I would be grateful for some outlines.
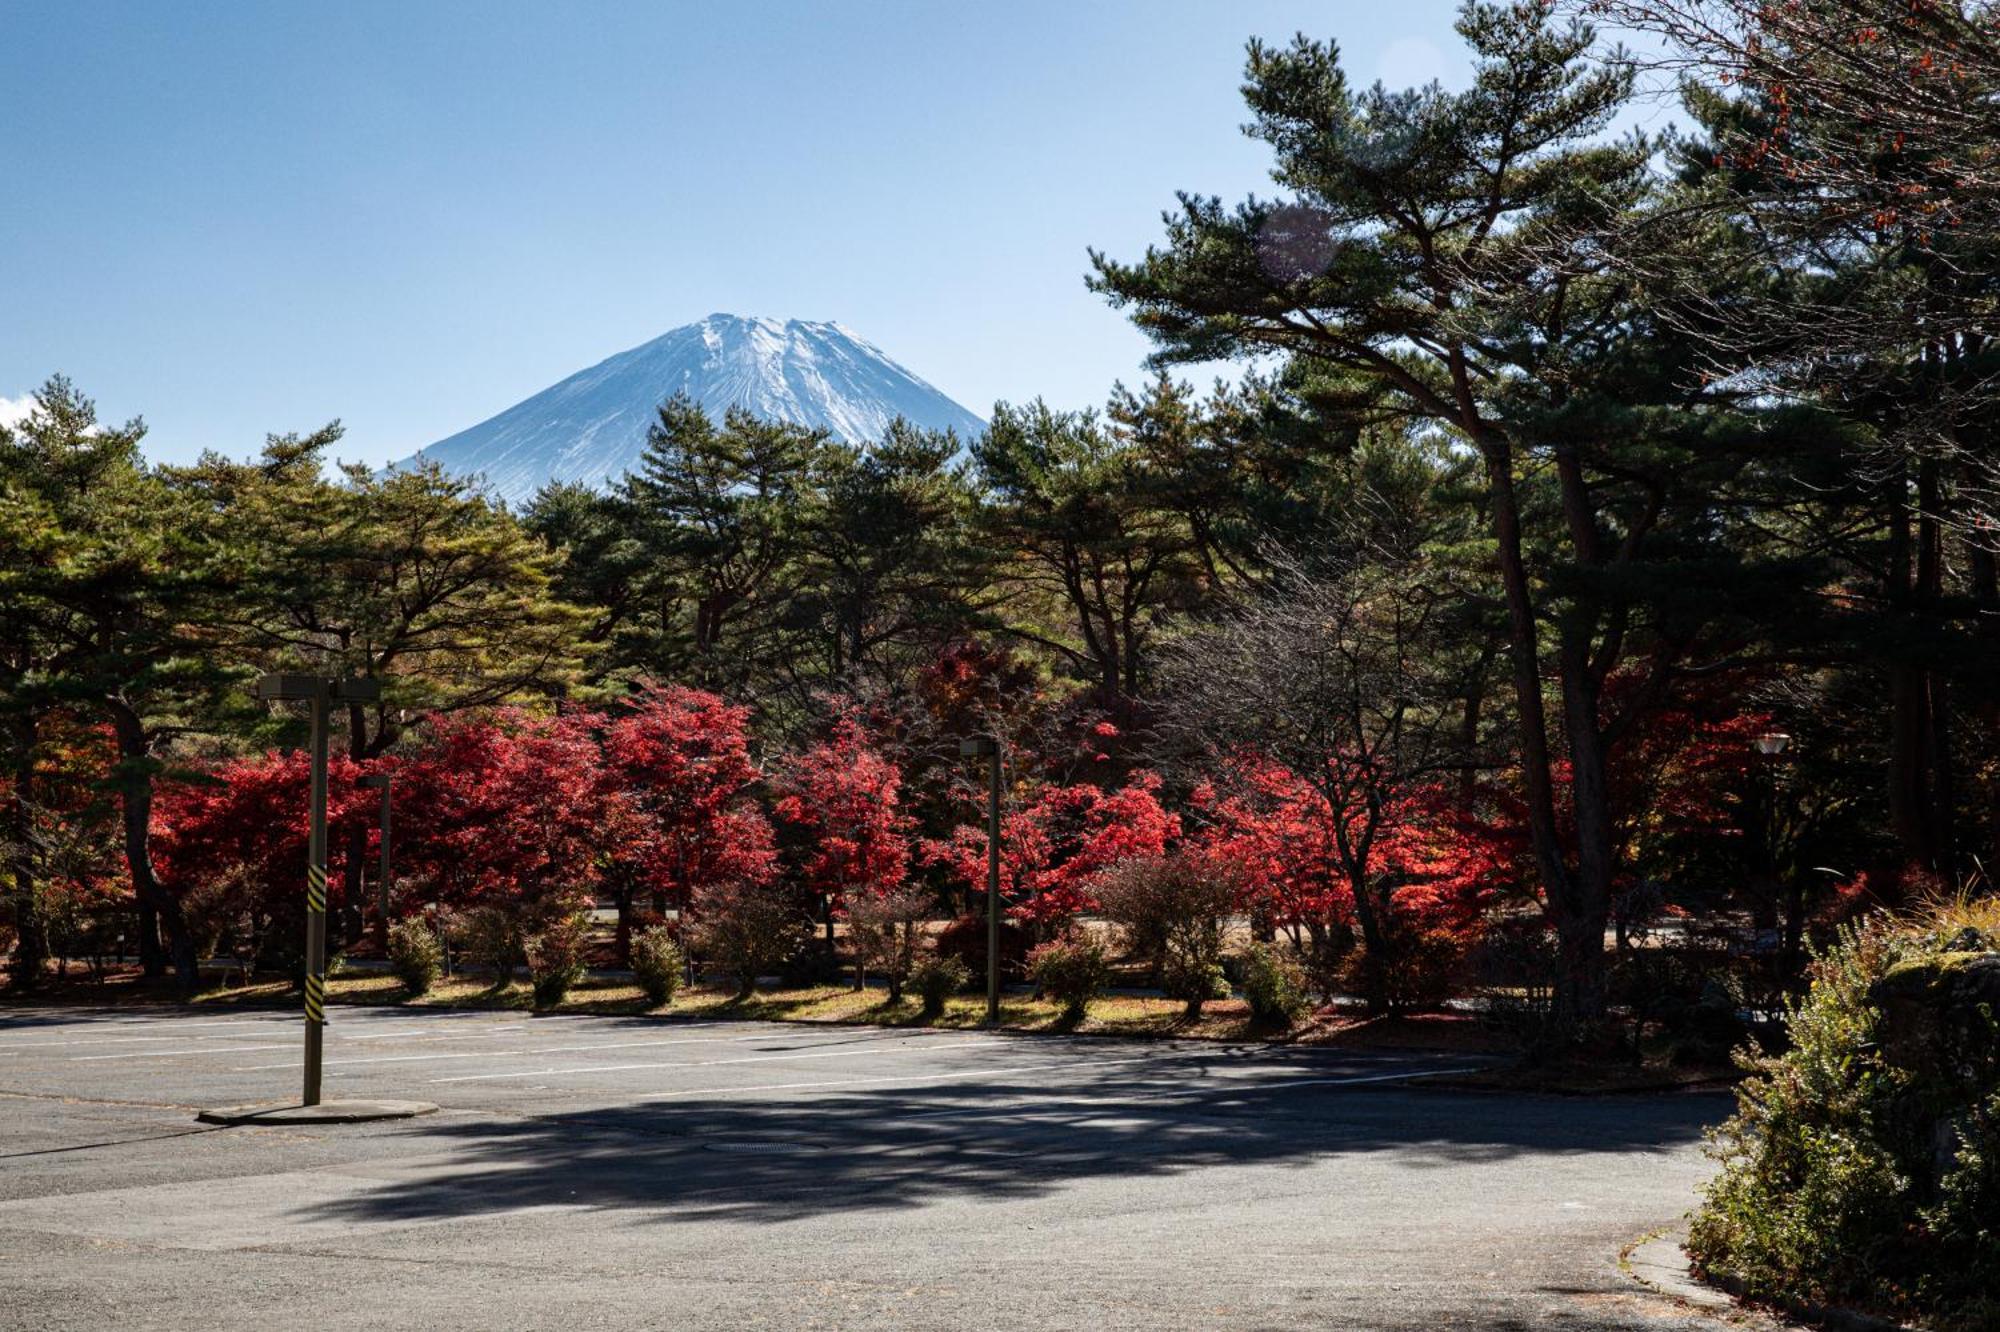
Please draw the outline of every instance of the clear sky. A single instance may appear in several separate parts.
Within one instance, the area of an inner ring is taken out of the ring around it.
[[[207,446],[247,455],[266,433],[345,420],[345,457],[383,463],[474,423],[590,363],[713,311],[842,321],[982,416],[997,398],[1086,406],[1138,372],[1144,341],[1083,285],[1087,246],[1135,257],[1178,187],[1232,198],[1269,190],[1262,147],[1240,134],[1242,44],[1253,34],[1282,39],[1299,30],[1339,39],[1356,76],[1399,84],[1462,77],[1451,0],[1017,0],[1002,4],[912,0],[506,3],[501,0],[145,5],[119,0],[0,0],[0,397],[18,400],[53,370],[70,374],[110,418],[145,415],[152,457],[183,461]]]

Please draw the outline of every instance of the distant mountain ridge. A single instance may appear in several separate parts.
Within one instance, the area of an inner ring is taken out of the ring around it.
[[[860,444],[879,437],[898,415],[921,427],[956,430],[968,443],[986,423],[840,323],[762,318],[717,313],[584,369],[486,420],[423,449],[415,458],[435,462],[454,474],[483,476],[495,495],[522,504],[552,479],[605,487],[636,466],[658,404],[682,391],[719,419],[728,408],[740,406],[761,417],[826,428],[836,437]]]

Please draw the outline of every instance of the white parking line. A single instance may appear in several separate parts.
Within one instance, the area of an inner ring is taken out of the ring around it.
[[[701,1094],[767,1092],[888,1083],[906,1084],[1039,1071],[1048,1069],[1139,1062],[1155,1059],[1155,1054],[1080,1060],[1058,1060],[1042,1063],[980,1068],[933,1074],[842,1079],[749,1086],[695,1088],[648,1094],[635,1098],[642,1101],[660,1100]]]
[[[196,1040],[227,1041],[257,1039],[270,1034],[266,1032],[246,1033],[241,1036],[216,1035],[206,1036],[190,1036],[177,1032],[151,1036],[115,1037],[86,1037],[29,1042],[21,1042],[0,1046],[0,1050],[9,1051],[56,1048],[69,1048],[109,1044],[131,1044]]]
[[[853,1058],[908,1053],[905,1046],[856,1050],[847,1048],[809,1053],[752,1056],[744,1058],[673,1063],[653,1062],[574,1068],[555,1067],[537,1070],[465,1075],[428,1080],[433,1083],[452,1083],[477,1080],[496,1080],[568,1074],[596,1073],[645,1069],[682,1069],[754,1063],[845,1057]],[[930,1047],[987,1044],[984,1040],[968,1039],[955,1041],[922,1042]]]
[[[490,1039],[517,1034],[529,1028],[527,1023],[496,1025],[489,1030],[460,1032],[452,1032],[434,1028],[419,1028],[397,1031],[374,1031],[356,1033],[343,1029],[339,1030],[340,1039],[351,1041],[361,1041],[407,1039],[413,1041],[432,1041]]]
[[[905,1084],[1148,1061],[1158,1056],[1147,1055],[1088,1059],[1071,1059],[906,1077],[898,1076],[843,1079],[743,1087],[708,1087],[647,1094],[636,1099],[646,1101],[715,1093],[739,1094],[889,1083]],[[1269,1093],[1310,1086],[1357,1085],[1435,1077],[1477,1071],[1470,1068],[1418,1070],[1388,1074],[1278,1082],[1257,1085],[1219,1085],[1191,1088],[1198,1094],[1250,1092]],[[994,1114],[994,1107],[961,1107],[888,1117],[895,1121]],[[1104,1102],[1130,1098],[1112,1094],[1094,1097],[1073,1097],[1026,1103],[1019,1108],[1025,1111],[1038,1110],[1051,1105]],[[1185,1083],[1159,1084],[1188,1089]]]
[[[132,1020],[113,1019],[72,1021],[54,1025],[65,1027],[102,1028],[115,1029],[135,1027],[170,1028],[177,1031],[201,1028],[282,1024],[295,1024],[301,1019],[295,1015],[266,1017],[249,1017],[197,1022],[191,1022],[172,1016]],[[11,1029],[6,1021],[0,1019],[0,1033]]]
[[[511,1057],[526,1055],[702,1044],[737,1044],[784,1039],[787,1034],[763,1032],[754,1035],[723,1037],[689,1037],[621,1042],[604,1042],[576,1045],[498,1050],[382,1056],[348,1059],[328,1060],[328,1071],[337,1071],[357,1065]],[[286,1063],[238,1067],[228,1071],[262,1071],[292,1065]],[[829,1042],[816,1042],[812,1049]]]
[[[234,1054],[250,1051],[296,1048],[292,1043],[247,1046],[239,1045],[224,1045],[198,1049],[165,1051],[153,1050],[111,1054],[67,1057],[69,1062],[83,1062],[138,1058],[163,1058],[199,1055]]]
[[[241,1039],[252,1039],[270,1035],[269,1024],[257,1024],[267,1029],[233,1035],[222,1033],[198,1035],[191,1035],[184,1029],[176,1029],[153,1035],[137,1036],[70,1036],[0,1042],[0,1049],[18,1050],[70,1047],[82,1045],[123,1044],[201,1040],[223,1041]]]

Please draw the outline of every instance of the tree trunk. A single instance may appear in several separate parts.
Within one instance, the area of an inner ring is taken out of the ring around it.
[[[1538,628],[1521,542],[1520,516],[1511,471],[1511,450],[1505,438],[1490,433],[1479,441],[1488,479],[1497,557],[1508,613],[1510,659],[1521,735],[1521,767],[1531,840],[1549,914],[1557,929],[1560,959],[1555,979],[1555,1009],[1558,1020],[1569,1024],[1597,1019],[1603,1014],[1605,970],[1603,936],[1608,915],[1608,883],[1584,885],[1570,869],[1555,811],[1554,784],[1540,669]]]
[[[182,989],[191,992],[198,985],[198,965],[194,943],[178,898],[167,892],[157,879],[150,856],[150,814],[153,795],[150,744],[142,719],[120,698],[107,699],[120,754],[119,787],[125,856],[138,903],[154,912],[165,939],[171,962]]]
[[[39,986],[47,953],[46,932],[38,894],[31,807],[34,767],[33,758],[38,738],[36,721],[24,715],[16,721],[14,740],[16,753],[9,813],[9,859],[13,870],[14,907],[17,935],[12,982],[17,989],[32,990]]]
[[[167,966],[165,952],[161,944],[160,929],[156,911],[152,903],[141,898],[136,902],[135,923],[135,942],[142,975],[151,980],[165,976]]]
[[[1970,540],[1968,555],[1972,589],[1978,611],[1978,638],[1989,660],[2000,660],[2000,564],[1992,547],[1993,533],[1981,531]],[[1985,810],[1985,826],[1978,835],[1983,839],[1984,853],[1983,877],[1989,890],[1996,885],[1996,874],[2000,874],[2000,772],[1987,765],[1976,807]],[[2000,691],[1990,679],[1977,693],[1973,711],[1985,745],[1990,746],[2000,739]]]
[[[629,966],[631,962],[633,895],[630,883],[619,881],[613,891],[617,914],[614,941],[615,954],[620,966]]]
[[[343,942],[350,947],[360,942],[365,929],[364,886],[364,867],[367,859],[368,833],[365,823],[358,820],[347,829],[342,881],[341,921]],[[359,702],[348,704],[349,738],[349,757],[358,764],[368,758],[366,710]]]
[[[1584,627],[1573,622],[1565,631],[1564,665],[1561,683],[1571,767],[1571,800],[1576,840],[1576,868],[1567,878],[1569,892],[1558,921],[1563,939],[1563,978],[1568,980],[1568,1004],[1560,982],[1557,995],[1557,1012],[1566,1024],[1588,1023],[1603,1017],[1607,966],[1603,942],[1610,914],[1616,868],[1616,830],[1610,795],[1606,746],[1599,719],[1599,696],[1589,664]]]
[[[1350,889],[1355,907],[1355,916],[1362,935],[1362,988],[1366,1011],[1372,1015],[1387,1011],[1389,1005],[1387,980],[1390,963],[1387,938],[1368,888],[1366,875],[1350,875]]]

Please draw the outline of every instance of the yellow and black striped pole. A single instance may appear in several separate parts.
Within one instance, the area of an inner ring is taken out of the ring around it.
[[[307,881],[306,951],[304,984],[305,1018],[303,1105],[319,1105],[321,1097],[324,1022],[327,850],[327,783],[330,682],[321,682],[311,701],[311,752],[310,831]]]
[[[310,828],[307,875],[306,949],[304,963],[305,1043],[303,1105],[319,1105],[321,1098],[323,1041],[324,1032],[327,883],[327,782],[330,707],[336,700],[358,705],[380,701],[380,681],[371,677],[336,679],[274,672],[258,678],[255,696],[264,701],[304,701],[310,704],[311,747]]]

